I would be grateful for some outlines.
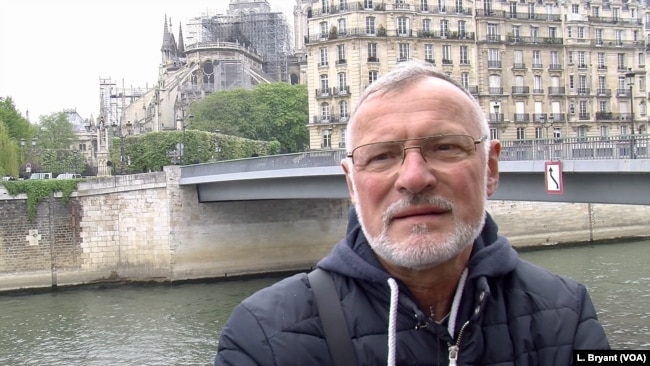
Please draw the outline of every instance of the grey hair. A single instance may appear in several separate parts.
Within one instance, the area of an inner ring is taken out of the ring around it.
[[[427,62],[421,61],[406,61],[398,64],[395,68],[372,83],[362,92],[358,101],[350,116],[346,134],[348,141],[353,141],[352,128],[355,118],[362,104],[373,94],[384,94],[394,91],[398,91],[419,80],[428,77],[437,78],[449,82],[460,90],[473,101],[473,113],[476,123],[481,131],[481,135],[488,135],[488,143],[485,143],[486,148],[489,148],[489,126],[482,109],[476,99],[458,82],[437,69]]]

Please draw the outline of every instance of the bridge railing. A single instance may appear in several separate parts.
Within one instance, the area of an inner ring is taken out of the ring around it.
[[[512,140],[501,141],[502,150],[500,160],[505,161],[558,160],[593,160],[616,159],[650,159],[650,135],[644,135],[605,137],[589,137],[567,138]]]
[[[335,150],[322,150],[298,153],[278,155],[214,162],[183,167],[182,176],[204,175],[238,173],[269,170],[274,170],[304,168],[329,167],[339,166],[342,159],[346,157],[346,149],[337,149]]]
[[[605,137],[568,138],[521,140],[502,140],[501,161],[560,160],[591,160],[614,159],[631,159],[630,153],[632,146],[635,159],[650,159],[650,134],[633,136]],[[328,167],[339,166],[341,161],[346,155],[346,149],[324,150],[232,160],[193,165],[183,167],[182,176],[207,176],[217,174],[235,174],[247,172],[288,169]]]

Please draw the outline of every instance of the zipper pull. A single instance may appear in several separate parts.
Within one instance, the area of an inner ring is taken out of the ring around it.
[[[449,366],[455,366],[457,365],[458,351],[458,346],[454,345],[450,345],[448,348],[449,356]]]

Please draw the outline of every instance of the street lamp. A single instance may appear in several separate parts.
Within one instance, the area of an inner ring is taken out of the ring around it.
[[[635,145],[635,127],[634,122],[635,118],[634,111],[634,101],[633,90],[635,74],[630,67],[625,75],[629,86],[630,96],[631,101],[630,105],[631,119],[630,117],[631,124],[631,128],[630,151],[630,155],[631,159],[635,159],[636,155],[634,151]]]

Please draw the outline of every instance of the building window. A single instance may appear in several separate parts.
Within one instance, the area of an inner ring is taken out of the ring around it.
[[[402,36],[406,36],[409,34],[408,19],[407,17],[398,17],[397,20],[397,31],[398,35]]]
[[[542,78],[540,75],[534,75],[533,82],[533,92],[536,93],[540,94],[543,93]]]
[[[346,139],[347,141],[346,134],[346,130],[345,128],[341,128],[339,132],[339,147],[341,148],[345,148],[346,146]]]
[[[372,9],[373,7],[373,1],[371,0],[364,0],[364,8],[367,9]]]
[[[328,77],[328,75],[326,74],[322,74],[320,77],[320,88],[321,94],[329,94]]]
[[[460,64],[465,65],[469,65],[469,50],[468,46],[460,46]]]
[[[577,59],[578,67],[580,68],[584,68],[586,67],[585,58],[585,51],[578,51],[577,54]]]
[[[494,42],[495,41],[499,41],[498,26],[497,24],[493,23],[488,23],[487,26],[487,40],[490,41]]]
[[[342,120],[345,119],[347,120],[348,114],[348,105],[347,101],[343,101],[339,102],[339,113],[340,117]]]
[[[490,138],[491,140],[495,140],[499,139],[499,133],[497,128],[490,128]]]
[[[431,44],[425,44],[424,47],[424,59],[429,62],[434,63],[433,45]]]
[[[407,43],[401,43],[397,46],[399,46],[399,60],[397,61],[406,61],[410,58],[409,53],[409,44]]]
[[[625,71],[627,71],[625,59],[625,54],[621,53],[620,53],[618,54],[617,55],[617,62],[618,70]]]
[[[517,127],[516,132],[517,136],[516,139],[519,140],[523,140],[526,138],[525,133],[525,128],[523,127]]]
[[[327,48],[320,48],[320,55],[319,66],[327,66],[328,64],[328,55]]]
[[[461,84],[466,90],[469,89],[469,73],[467,72],[462,72],[461,75],[460,82]]]
[[[326,22],[321,22],[319,23],[320,27],[320,37],[321,39],[325,39],[328,38],[328,23]]]
[[[438,0],[438,3],[439,11],[443,13],[446,12],[446,0]]]
[[[328,103],[323,103],[320,105],[321,113],[321,121],[329,121],[330,119],[330,108]]]
[[[369,80],[368,78],[369,84],[370,84],[377,80],[378,78],[378,72],[376,71],[369,71],[368,76],[369,74]]]
[[[535,3],[528,3],[528,18],[530,19],[534,19],[535,17]]]
[[[329,13],[329,0],[321,0],[321,11],[324,13]]]
[[[368,43],[368,49],[367,47],[368,53],[368,61],[378,62],[377,61],[377,44],[375,43]]]
[[[366,34],[370,35],[374,35],[375,33],[375,18],[373,17],[366,17]]]
[[[444,37],[448,36],[449,29],[448,28],[448,21],[446,20],[441,20],[440,23],[440,35]]]
[[[420,10],[423,11],[427,11],[429,10],[428,5],[428,0],[420,0]]]
[[[597,53],[597,65],[598,69],[603,69],[605,66],[605,53],[601,52]]]
[[[451,53],[451,46],[449,45],[443,45],[442,48],[442,63],[445,64],[449,64],[449,65],[453,64]]]
[[[345,63],[346,57],[345,46],[344,44],[342,45],[337,45],[337,49],[338,59],[339,63]]]
[[[431,31],[431,20],[429,19],[423,19],[422,22],[422,31],[426,34],[430,33]]]
[[[338,33],[339,35],[343,35],[346,34],[346,20],[344,19],[339,19],[338,22]]]
[[[324,129],[322,132],[322,140],[321,147],[324,148],[331,148],[331,130],[329,129]]]
[[[600,136],[603,137],[607,137],[609,134],[609,126],[600,126]]]
[[[338,85],[339,93],[344,92],[347,90],[347,76],[345,72],[342,72],[338,73]]]

